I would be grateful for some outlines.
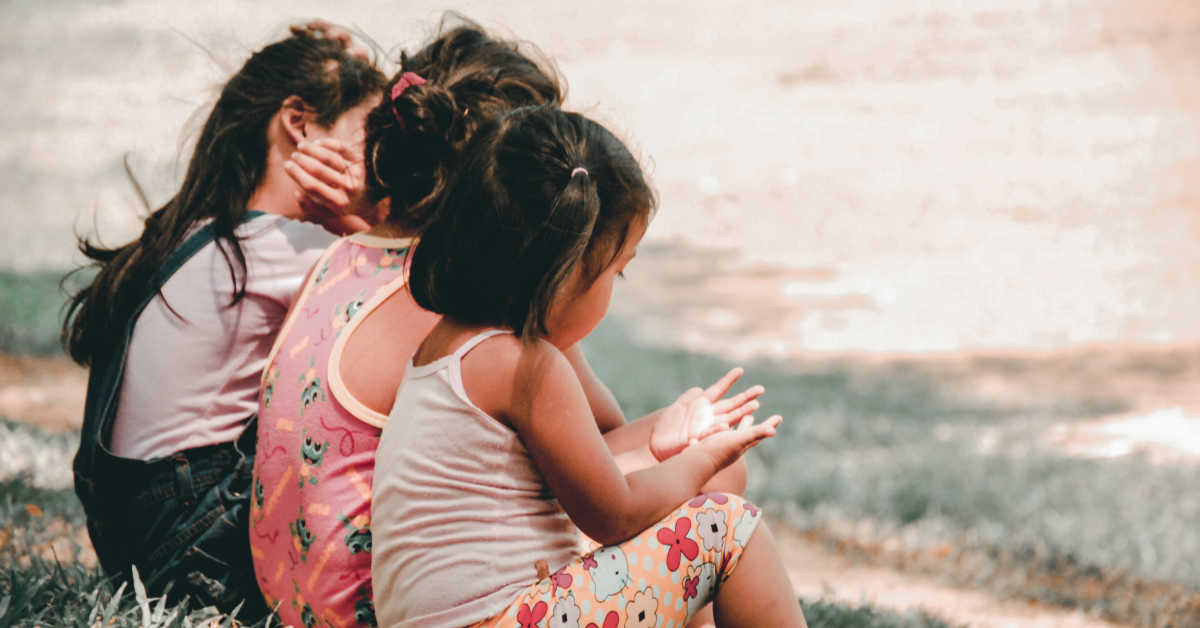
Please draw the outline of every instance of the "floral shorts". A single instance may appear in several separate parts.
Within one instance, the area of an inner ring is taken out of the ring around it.
[[[617,545],[597,548],[533,585],[500,614],[474,625],[478,627],[561,628],[672,628],[684,626],[695,613],[714,598],[719,585],[730,577],[762,515],[759,509],[739,496],[710,492],[692,499],[634,538]]]

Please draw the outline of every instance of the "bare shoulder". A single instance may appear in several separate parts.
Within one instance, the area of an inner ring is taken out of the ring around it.
[[[462,361],[462,376],[465,389],[472,402],[483,411],[505,423],[511,424],[511,418],[524,414],[535,396],[561,385],[575,381],[570,364],[560,350],[550,343],[540,339],[527,344],[511,334],[502,334],[488,339],[469,352]]]

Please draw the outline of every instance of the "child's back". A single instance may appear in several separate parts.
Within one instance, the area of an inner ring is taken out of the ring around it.
[[[594,616],[596,624],[651,628],[665,622],[681,626],[713,599],[723,625],[804,626],[804,621],[759,510],[735,494],[698,494],[702,486],[756,443],[773,435],[780,416],[754,426],[752,417],[717,421],[702,390],[692,389],[664,412],[653,427],[658,465],[624,474],[599,431],[588,398],[565,353],[592,331],[606,313],[615,280],[636,254],[654,201],[635,160],[613,135],[584,117],[555,110],[527,108],[514,111],[478,134],[439,202],[414,254],[409,287],[416,303],[443,316],[417,350],[406,372],[380,443],[372,516],[377,548],[372,573],[380,624],[391,626],[535,626],[548,617],[554,625],[580,626]],[[605,546],[583,556],[575,555],[576,528]]]
[[[479,334],[451,353],[427,364],[409,365],[391,417],[399,429],[388,429],[379,444],[387,459],[376,480],[372,510],[387,514],[373,529],[376,541],[375,560],[389,567],[374,576],[376,591],[385,625],[465,625],[506,604],[536,577],[533,556],[555,566],[565,564],[575,555],[580,534],[550,492],[515,431],[476,408],[467,396],[462,383],[461,359],[481,341],[505,332],[496,330]]]

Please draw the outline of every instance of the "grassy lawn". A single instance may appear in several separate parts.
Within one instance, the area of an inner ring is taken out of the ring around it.
[[[1138,456],[1110,459],[1072,459],[1047,446],[1041,436],[1047,425],[1126,411],[1133,402],[1111,386],[1066,386],[1063,393],[980,395],[975,387],[957,385],[978,379],[974,369],[1003,374],[1042,369],[1067,372],[1089,370],[1084,356],[1079,363],[1027,364],[1017,359],[970,361],[948,367],[917,358],[902,360],[841,359],[800,363],[764,362],[746,364],[745,382],[765,385],[762,414],[781,413],[786,421],[777,435],[751,453],[751,495],[798,529],[818,530],[842,544],[877,555],[879,548],[901,548],[884,558],[998,591],[1096,611],[1118,619],[1153,624],[1170,615],[1200,622],[1200,539],[1194,528],[1200,517],[1200,493],[1195,490],[1198,467],[1193,464],[1158,465]],[[686,388],[712,382],[734,364],[710,356],[637,344],[623,322],[609,319],[587,340],[586,351],[596,371],[617,395],[631,418],[666,404]],[[1172,365],[1139,358],[1121,369],[1169,369]]]

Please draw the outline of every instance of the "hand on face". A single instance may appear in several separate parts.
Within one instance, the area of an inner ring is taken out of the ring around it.
[[[366,229],[370,225],[359,215],[363,210],[365,191],[365,169],[360,146],[354,147],[332,136],[299,143],[296,150],[284,165],[285,170],[299,187],[298,200],[305,219],[319,224],[336,233],[346,233]]]

